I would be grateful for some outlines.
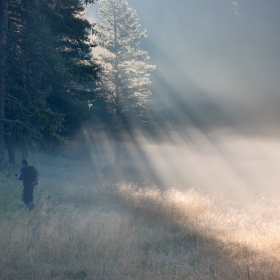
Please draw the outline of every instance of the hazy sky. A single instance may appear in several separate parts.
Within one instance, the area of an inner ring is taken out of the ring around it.
[[[149,37],[142,43],[141,47],[149,52],[152,62],[158,66],[154,74],[154,85],[153,90],[158,94],[166,95],[174,111],[178,111],[175,94],[181,104],[181,109],[187,116],[191,105],[193,113],[197,111],[197,117],[213,126],[220,123],[246,127],[250,130],[262,129],[273,131],[280,121],[280,96],[279,92],[280,82],[279,76],[280,68],[280,32],[279,1],[273,0],[266,1],[262,0],[179,0],[175,1],[159,0],[129,0],[129,6],[136,10],[140,22],[143,28],[147,28]],[[100,5],[96,4],[89,7],[87,14],[94,18]],[[164,92],[160,92],[163,87],[169,89]],[[182,101],[186,103],[186,109],[182,105]],[[165,81],[164,85],[160,84]]]

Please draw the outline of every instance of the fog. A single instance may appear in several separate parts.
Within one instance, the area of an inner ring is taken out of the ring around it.
[[[280,162],[279,129],[280,113],[279,109],[280,101],[279,89],[280,51],[279,17],[277,11],[280,7],[277,1],[269,1],[257,0],[253,1],[191,0],[186,1],[132,0],[128,4],[136,11],[143,29],[147,28],[149,38],[143,41],[141,48],[148,51],[151,60],[157,67],[153,74],[152,98],[159,102],[154,104],[154,112],[160,107],[169,112],[167,124],[157,133],[160,137],[161,141],[147,137],[138,131],[127,137],[124,143],[131,152],[128,164],[141,164],[153,172],[166,184],[181,187],[205,187],[210,190],[225,190],[228,194],[242,197],[244,193],[268,193],[277,194],[280,174],[277,169]],[[110,162],[112,152],[108,147],[112,145],[110,139],[107,146],[102,145],[94,148],[98,141],[93,137],[94,131],[85,127],[84,132],[92,154],[92,160],[96,161],[96,150],[101,149],[105,154],[104,165]],[[87,8],[86,16],[93,22],[97,16],[97,11],[100,6],[96,4]],[[127,164],[127,160],[123,160],[122,164]]]

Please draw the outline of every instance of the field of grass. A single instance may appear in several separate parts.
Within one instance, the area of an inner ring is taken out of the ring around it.
[[[17,166],[9,166],[5,175],[0,177],[0,280],[17,279],[21,280],[40,279],[107,279],[111,280],[134,279],[199,279],[203,280],[214,279],[222,279],[275,280],[280,279],[280,198],[249,197],[246,204],[230,201],[219,195],[215,195],[193,187],[180,190],[173,186],[163,188],[150,184],[138,184],[125,179],[125,174],[132,174],[133,170],[122,170],[124,175],[118,177],[118,181],[100,177],[100,170],[89,162],[77,161],[65,158],[34,154],[31,161],[40,171],[40,182],[35,191],[35,210],[29,211],[21,201],[22,182],[13,180],[13,174],[21,167]]]

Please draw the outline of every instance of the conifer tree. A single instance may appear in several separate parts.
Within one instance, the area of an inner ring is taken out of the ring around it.
[[[97,0],[0,0],[0,7],[0,173],[4,171],[4,133],[8,139],[15,137],[26,142],[33,138],[44,140],[50,144],[65,141],[63,137],[57,133],[63,122],[63,115],[69,113],[56,107],[56,103],[51,105],[50,96],[61,96],[76,106],[74,99],[79,100],[83,97],[84,105],[91,97],[79,86],[95,79],[96,66],[90,60],[91,45],[88,39],[92,27],[87,20],[83,19],[83,4],[88,4],[98,2]],[[13,150],[8,140],[7,141],[9,153]]]
[[[106,87],[107,96],[111,103],[115,121],[115,138],[116,142],[115,157],[115,164],[118,165],[120,160],[120,151],[121,131],[127,128],[129,120],[143,116],[145,108],[147,105],[151,82],[150,74],[156,67],[146,62],[149,58],[147,52],[139,50],[139,45],[142,40],[147,37],[147,30],[141,31],[136,12],[130,8],[125,0],[105,0],[104,5],[99,11],[100,16],[104,19],[104,23],[98,21],[95,27],[97,31],[95,40],[95,44],[105,50],[99,56],[99,63],[101,63],[103,68],[102,73],[102,78]]]
[[[68,116],[66,103],[71,103],[80,106],[84,106],[84,112],[87,107],[87,100],[91,98],[88,91],[82,90],[81,85],[95,79],[96,67],[91,60],[91,47],[89,36],[91,26],[87,20],[83,19],[83,6],[81,0],[59,0],[52,4],[34,0],[24,1],[19,2],[15,1],[10,2],[10,14],[8,54],[8,77],[7,81],[8,91],[5,108],[6,122],[5,126],[8,146],[10,138],[15,138],[23,142],[25,148],[30,140],[38,142],[39,139],[49,146],[64,143],[66,139],[59,134],[64,120],[63,116]]]

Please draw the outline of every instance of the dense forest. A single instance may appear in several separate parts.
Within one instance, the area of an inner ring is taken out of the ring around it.
[[[4,137],[6,141],[10,165],[15,163],[14,148],[15,143],[22,148],[22,156],[28,158],[28,148],[36,146],[45,149],[67,144],[69,139],[81,128],[82,124],[91,119],[96,119],[108,128],[114,135],[117,147],[120,142],[121,130],[129,130],[128,115],[141,122],[146,120],[146,115],[143,110],[148,106],[149,88],[151,84],[149,76],[155,67],[144,62],[149,59],[147,53],[138,49],[141,40],[146,38],[146,31],[141,31],[136,14],[125,1],[108,2],[111,6],[103,12],[104,20],[111,24],[111,34],[106,35],[108,30],[107,26],[92,24],[84,17],[85,6],[94,3],[94,1],[2,1],[1,66],[1,120],[1,171],[4,171]],[[108,61],[109,56],[93,60],[92,49],[98,46],[107,50],[114,57],[112,61]],[[116,147],[115,156],[117,165],[119,162],[120,148]],[[111,66],[103,66],[107,63],[116,68],[108,71]],[[109,22],[113,16],[113,23]],[[103,108],[97,111],[96,107]],[[110,88],[110,83],[115,86]]]
[[[0,148],[1,152],[0,161],[0,171],[4,171],[4,136],[8,149],[10,163],[14,163],[14,143],[20,143],[24,157],[28,157],[28,146],[36,144],[46,148],[59,144],[65,144],[68,137],[73,131],[86,118],[87,106],[88,102],[94,98],[93,91],[83,88],[83,85],[96,80],[98,68],[91,60],[91,48],[90,35],[92,31],[92,26],[83,16],[84,7],[81,1],[8,1],[1,1],[1,41],[1,67],[0,71],[1,87],[0,93],[1,107]]]

